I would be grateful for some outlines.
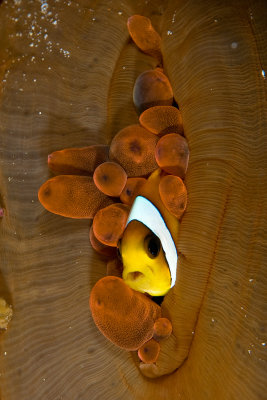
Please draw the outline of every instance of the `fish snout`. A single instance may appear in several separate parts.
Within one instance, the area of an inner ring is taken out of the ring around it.
[[[151,282],[153,273],[151,269],[147,266],[143,266],[139,265],[141,266],[129,267],[124,267],[123,274],[123,278],[126,284],[132,288],[133,289],[138,291],[145,292],[151,286]]]
[[[134,272],[129,272],[126,277],[125,279],[131,281],[136,281],[137,279],[141,279],[145,277],[145,276],[142,272],[138,271],[132,271]]]

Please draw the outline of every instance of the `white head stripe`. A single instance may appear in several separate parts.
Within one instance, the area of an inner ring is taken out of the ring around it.
[[[163,218],[158,210],[149,200],[141,196],[137,196],[130,211],[126,226],[133,220],[136,220],[142,223],[146,226],[160,239],[165,256],[170,270],[171,278],[171,287],[173,287],[175,283],[176,279],[176,272],[178,257],[176,248],[172,237],[167,227]]]

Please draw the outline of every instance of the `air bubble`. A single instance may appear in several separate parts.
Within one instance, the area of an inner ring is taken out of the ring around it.
[[[48,10],[48,4],[47,3],[43,3],[41,6],[41,12],[44,14],[46,14]]]
[[[66,57],[70,57],[70,52],[67,50],[63,50],[65,49],[60,48],[60,52],[63,53],[64,56]]]

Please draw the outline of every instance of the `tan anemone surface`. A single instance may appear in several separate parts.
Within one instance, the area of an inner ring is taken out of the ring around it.
[[[267,8],[265,0],[183,0],[156,1],[58,0],[5,0],[0,3],[0,72],[1,76],[0,111],[1,188],[0,205],[5,209],[1,224],[1,254],[0,295],[13,307],[13,318],[6,332],[1,333],[1,355],[0,359],[1,399],[6,400],[113,400],[195,400],[266,399],[266,318],[267,285],[266,252],[266,82],[263,71],[267,72],[266,35]],[[38,202],[37,193],[42,183],[52,176],[47,167],[47,154],[69,147],[82,147],[94,144],[109,144],[112,137],[125,126],[139,122],[133,105],[132,94],[135,79],[141,72],[158,66],[154,59],[140,52],[130,40],[126,25],[128,16],[139,14],[149,17],[162,38],[163,63],[182,114],[185,135],[190,148],[190,159],[185,181],[188,192],[188,205],[181,224],[179,237],[175,238],[180,253],[176,286],[165,297],[162,307],[163,315],[172,321],[173,331],[170,337],[161,343],[161,351],[157,363],[139,367],[138,355],[124,351],[107,341],[97,329],[89,312],[88,299],[92,287],[105,273],[106,264],[89,245],[90,221],[65,218],[47,212]]]

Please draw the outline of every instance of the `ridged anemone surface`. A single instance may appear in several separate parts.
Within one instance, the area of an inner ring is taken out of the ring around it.
[[[267,295],[266,244],[266,81],[263,72],[267,71],[266,36],[267,7],[264,0],[222,0],[116,1],[36,1],[14,0],[0,2],[0,86],[0,120],[1,180],[0,205],[4,210],[1,226],[1,258],[0,293],[13,307],[14,316],[7,331],[1,335],[1,396],[4,400],[53,399],[153,400],[168,399],[196,400],[263,399],[266,392],[266,299]],[[161,36],[164,67],[182,114],[184,131],[190,150],[190,159],[185,181],[188,194],[188,205],[181,224],[180,235],[175,239],[180,253],[176,286],[166,296],[162,305],[165,315],[172,321],[173,333],[162,345],[157,365],[144,365],[140,373],[138,358],[110,344],[95,327],[87,305],[91,288],[105,273],[106,266],[90,246],[88,237],[90,226],[89,221],[64,218],[45,211],[37,199],[37,192],[42,183],[51,177],[47,164],[47,155],[60,149],[110,143],[114,135],[125,126],[138,123],[138,115],[134,107],[132,97],[134,83],[139,74],[158,65],[154,58],[140,52],[130,40],[126,25],[128,17],[138,13],[151,18],[154,27]]]

